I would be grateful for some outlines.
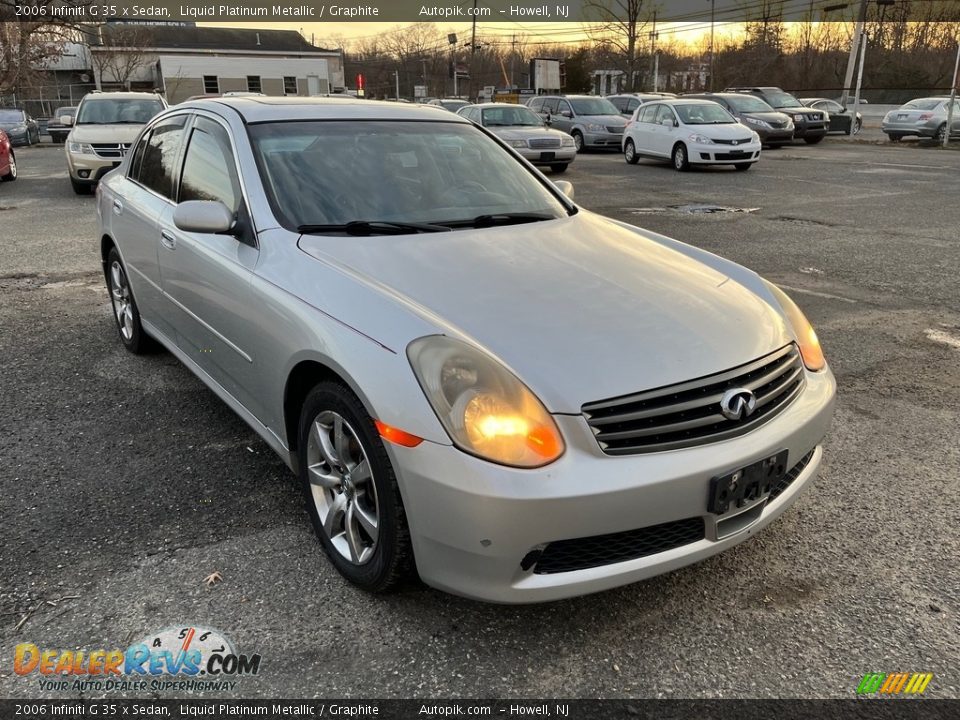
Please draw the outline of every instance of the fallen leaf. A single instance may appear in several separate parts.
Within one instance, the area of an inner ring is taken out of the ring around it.
[[[220,582],[224,579],[219,571],[215,571],[202,580],[207,587],[211,587],[218,582]]]

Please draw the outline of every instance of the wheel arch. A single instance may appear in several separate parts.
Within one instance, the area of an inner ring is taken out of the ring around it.
[[[296,464],[299,441],[299,426],[301,410],[308,394],[318,383],[328,381],[341,383],[350,389],[372,417],[376,417],[367,400],[354,383],[343,371],[327,361],[316,358],[309,358],[298,361],[291,369],[285,381],[283,395],[283,418],[285,437],[291,460]]]

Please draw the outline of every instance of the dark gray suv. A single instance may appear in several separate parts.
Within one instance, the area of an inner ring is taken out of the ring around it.
[[[809,144],[819,143],[825,136],[829,126],[827,112],[806,107],[794,96],[777,87],[767,86],[765,87],[731,87],[725,89],[724,93],[739,93],[748,94],[758,97],[776,110],[787,114],[794,122],[794,138],[803,140]]]
[[[763,144],[769,146],[778,146],[790,143],[794,137],[794,122],[789,115],[775,110],[757,96],[741,93],[703,93],[692,95],[683,95],[684,98],[709,100],[718,103],[743,124],[757,132]]]

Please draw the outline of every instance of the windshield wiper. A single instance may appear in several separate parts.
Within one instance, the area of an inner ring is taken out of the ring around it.
[[[448,227],[461,227],[484,228],[542,221],[556,219],[554,215],[543,213],[514,212],[510,213],[486,214],[477,216],[471,219],[456,220],[442,223]]]
[[[449,227],[439,224],[357,220],[342,224],[304,224],[297,227],[298,232],[306,234],[323,234],[342,233],[355,236],[388,235],[396,235],[416,233],[449,231]]]

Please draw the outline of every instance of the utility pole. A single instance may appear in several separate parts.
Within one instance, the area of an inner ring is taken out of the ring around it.
[[[511,92],[515,88],[514,73],[515,64],[516,56],[516,44],[517,46],[516,34],[512,35],[511,49],[510,86]]]
[[[399,72],[400,71],[395,70],[396,96],[396,98],[399,102],[400,96]]]
[[[866,32],[861,29],[860,50],[860,58],[854,102],[853,114],[851,118],[851,126],[850,135],[854,134],[856,126],[856,122],[860,101],[860,97],[864,64],[865,60],[865,54],[869,37]]]
[[[715,0],[710,0],[711,6],[711,20],[710,43],[710,72],[709,91],[714,92],[714,74],[715,64],[714,60],[715,56],[714,33],[715,25]]]
[[[957,89],[958,69],[960,69],[960,43],[958,43],[958,49],[953,76],[950,97],[950,101],[948,106],[945,133],[943,141],[943,147],[947,147],[952,129],[954,107],[957,95]]]
[[[856,64],[856,60],[859,49],[861,37],[866,18],[868,3],[869,0],[860,0],[860,5],[851,46],[840,103],[845,108],[847,104],[850,89]]]
[[[476,20],[477,0],[474,0],[473,4],[474,12],[472,23],[471,44],[471,54],[475,54],[476,48]]]
[[[653,92],[657,92],[658,80],[657,76],[658,68],[658,60],[656,48],[656,42],[659,34],[656,31],[656,11],[653,12],[652,29],[649,35],[651,42],[651,58],[653,69]],[[632,79],[630,81],[632,84]]]

